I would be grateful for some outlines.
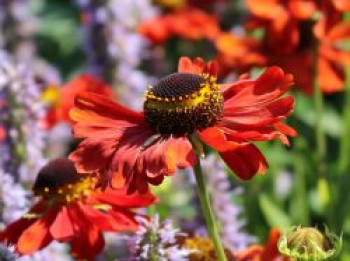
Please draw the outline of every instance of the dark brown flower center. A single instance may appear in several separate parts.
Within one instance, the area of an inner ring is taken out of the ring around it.
[[[91,189],[95,186],[96,182],[95,178],[90,176],[78,174],[74,165],[72,162],[65,158],[60,158],[50,162],[40,170],[34,184],[33,189],[35,195],[40,196],[46,199],[55,199],[59,201],[64,203],[68,203],[80,198],[90,193]]]
[[[158,134],[167,135],[182,136],[193,133],[214,125],[221,119],[223,112],[223,96],[216,82],[216,77],[206,74],[199,75],[183,73],[174,73],[160,80],[158,84],[150,87],[146,93],[146,100],[144,104],[144,110],[147,122],[153,131]]]

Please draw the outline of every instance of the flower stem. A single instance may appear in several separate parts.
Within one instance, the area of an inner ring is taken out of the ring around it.
[[[227,260],[225,254],[224,249],[221,243],[220,238],[217,227],[215,222],[213,213],[211,207],[207,190],[205,185],[202,171],[200,163],[200,159],[197,155],[197,165],[193,167],[194,171],[197,185],[198,193],[203,211],[211,239],[212,239],[215,247],[217,256],[219,261],[225,261]]]

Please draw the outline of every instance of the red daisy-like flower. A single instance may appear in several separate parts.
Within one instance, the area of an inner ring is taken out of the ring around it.
[[[43,95],[43,99],[48,100],[51,105],[51,108],[46,115],[45,124],[49,129],[54,126],[58,123],[63,122],[72,123],[69,117],[69,111],[74,105],[74,100],[76,95],[81,92],[87,91],[97,93],[105,96],[109,98],[113,98],[113,92],[111,86],[105,83],[97,77],[86,74],[80,76],[67,83],[61,88],[57,86],[53,86],[48,88]]]
[[[293,84],[292,75],[287,75],[278,67],[268,68],[257,80],[241,80],[232,84],[218,85],[216,76],[218,69],[215,60],[206,64],[199,57],[193,61],[186,57],[180,59],[178,72],[161,79],[158,84],[149,88],[146,93],[143,112],[134,112],[101,96],[90,93],[83,93],[77,96],[74,107],[69,114],[76,123],[73,132],[77,138],[86,138],[70,156],[79,172],[97,172],[100,176],[100,185],[105,186],[113,180],[114,186],[127,186],[129,194],[137,190],[143,193],[148,190],[148,184],[159,185],[165,176],[173,174],[177,168],[185,168],[196,165],[196,157],[188,137],[197,138],[218,151],[225,162],[242,179],[251,179],[256,172],[263,173],[268,165],[264,157],[250,141],[261,141],[279,138],[288,145],[286,135],[295,136],[295,131],[280,122],[290,114],[294,106],[293,96],[281,97]]]
[[[125,232],[137,230],[138,224],[135,218],[136,214],[132,212],[131,208],[145,207],[155,202],[156,198],[149,192],[143,195],[137,194],[127,195],[125,190],[113,190],[108,188],[104,191],[94,190],[96,178],[89,176],[83,176],[78,174],[72,162],[63,158],[52,161],[39,172],[33,188],[34,193],[41,198],[22,218],[10,224],[0,235],[0,240],[9,244],[14,245],[17,252],[22,255],[31,254],[45,247],[54,240],[70,243],[73,256],[79,259],[93,260],[96,255],[102,251],[104,244],[103,231]]]

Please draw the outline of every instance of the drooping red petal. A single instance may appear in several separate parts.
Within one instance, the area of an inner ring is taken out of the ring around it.
[[[222,158],[226,163],[235,173],[238,177],[244,180],[249,180],[257,173],[263,174],[267,170],[268,164],[265,158],[257,148],[252,144],[244,144],[232,150],[228,150],[219,152]]]
[[[131,231],[134,226],[132,224],[132,228],[127,228],[124,223],[117,219],[112,216],[109,212],[109,210],[105,213],[96,209],[92,206],[81,203],[79,203],[78,206],[77,211],[79,212],[82,219],[85,219],[86,223],[89,223],[97,228],[102,231],[114,231],[118,232],[123,231]],[[129,212],[131,216],[135,215],[125,209],[124,212]]]
[[[23,231],[25,230],[33,224],[36,220],[34,219],[28,219],[22,218],[8,225],[4,231],[0,233],[0,241],[2,242],[6,242],[10,244],[16,244]]]
[[[269,238],[268,242],[264,248],[264,249],[261,255],[261,260],[274,260],[274,259],[279,257],[280,255],[278,249],[278,242],[281,235],[280,231],[278,229],[274,228],[270,230]]]
[[[135,193],[127,195],[125,188],[121,189],[114,189],[108,188],[102,192],[94,193],[92,200],[97,203],[108,204],[115,206],[118,206],[124,208],[136,208],[149,206],[157,201],[157,198],[153,194],[149,192],[144,194]]]
[[[214,127],[210,127],[212,128],[207,128],[202,131],[198,133],[198,135],[202,141],[211,147],[218,151],[232,150],[236,148],[239,144],[235,142],[229,142],[226,137],[224,132],[218,128]]]
[[[51,225],[49,229],[50,232],[53,238],[59,241],[65,241],[73,236],[75,231],[74,230],[72,221],[68,213],[68,211],[66,206],[62,206],[55,219]]]
[[[57,214],[57,209],[50,209],[43,218],[37,220],[22,233],[19,238],[16,247],[18,252],[23,255],[27,254],[31,254],[47,246],[53,239],[49,231],[49,228],[55,218]]]
[[[144,122],[144,118],[142,113],[132,111],[100,95],[88,92],[82,92],[77,95],[75,101],[75,108],[71,109],[70,116],[74,121],[79,122],[83,122],[86,124],[92,123],[94,127],[95,126],[99,126],[108,127],[117,126],[114,124],[126,124],[131,123],[138,124]]]
[[[80,259],[85,259],[93,261],[96,256],[103,250],[105,244],[102,233],[96,228],[96,227],[92,226],[80,230],[78,235],[71,241],[71,248],[72,254],[75,258]]]

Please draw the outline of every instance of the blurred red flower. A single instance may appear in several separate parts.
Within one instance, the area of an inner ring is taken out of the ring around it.
[[[261,47],[259,41],[251,37],[240,37],[232,33],[221,33],[215,40],[215,45],[218,52],[216,59],[220,66],[220,75],[227,75],[229,72],[234,71],[239,74],[245,73],[255,66],[262,66],[266,63],[266,59],[260,52]]]
[[[296,49],[301,39],[299,28],[300,22],[309,19],[316,10],[316,5],[313,0],[292,0],[288,1],[280,0],[269,0],[265,1],[257,0],[246,0],[249,12],[253,15],[249,22],[248,20],[247,27],[249,29],[253,29],[261,27],[266,28],[265,37],[265,43],[268,49],[274,50],[274,52],[281,54],[290,53]]]
[[[102,95],[108,98],[112,98],[113,94],[112,87],[104,82],[100,79],[96,77],[86,74],[80,76],[67,83],[61,88],[57,86],[53,86],[46,91],[43,95],[43,99],[48,101],[52,105],[46,116],[45,123],[46,127],[50,128],[60,122],[72,123],[69,117],[69,111],[73,106],[75,97],[78,93],[86,91],[97,93]]]
[[[135,218],[136,214],[129,210],[133,208],[145,207],[155,202],[156,198],[148,192],[142,196],[138,194],[126,195],[125,190],[115,190],[107,189],[103,192],[93,189],[96,179],[90,176],[83,176],[78,174],[72,162],[67,159],[58,159],[49,163],[39,172],[33,188],[34,193],[41,198],[22,218],[8,225],[4,232],[0,232],[0,240],[8,244],[15,246],[15,250],[22,255],[31,254],[45,247],[54,240],[70,243],[73,256],[79,259],[93,260],[96,255],[102,251],[104,244],[103,231],[125,232],[134,231],[139,227]]]
[[[342,21],[343,12],[349,8],[348,4],[342,1],[327,0],[318,2],[314,1],[270,1],[264,2],[253,0],[248,0],[248,7],[253,16],[247,25],[248,29],[261,28],[265,28],[266,33],[263,39],[261,53],[266,56],[267,64],[280,66],[285,70],[295,76],[296,85],[308,94],[313,92],[315,75],[322,90],[327,93],[338,91],[343,89],[345,74],[344,67],[350,64],[350,53],[344,49],[344,44],[345,40],[350,39],[350,23]],[[317,14],[320,18],[316,23],[312,16]],[[280,15],[285,18],[280,19]]]
[[[147,91],[143,112],[134,112],[97,94],[89,93],[82,93],[77,96],[74,107],[70,112],[71,118],[76,121],[73,132],[77,138],[86,138],[70,156],[80,173],[95,171],[100,174],[100,185],[105,186],[113,180],[115,186],[127,185],[129,193],[136,190],[143,192],[148,191],[148,183],[158,186],[163,180],[164,176],[174,174],[176,167],[184,168],[196,165],[196,157],[188,138],[193,134],[205,143],[217,150],[228,165],[241,179],[251,179],[256,172],[263,173],[268,166],[264,157],[250,141],[261,141],[279,138],[288,145],[287,135],[295,136],[294,130],[280,122],[290,114],[294,106],[293,96],[281,97],[293,84],[292,75],[287,75],[278,67],[268,68],[257,80],[242,80],[232,84],[218,85],[216,81],[218,68],[215,60],[206,64],[199,58],[192,61],[186,57],[180,59],[178,72],[165,77]]]
[[[212,40],[219,34],[220,30],[218,23],[218,19],[216,17],[196,8],[186,7],[174,11],[174,12],[162,15],[141,23],[139,27],[139,32],[150,40],[156,44],[161,44],[170,38],[176,36],[191,40],[196,40],[207,39]]]
[[[284,260],[285,261],[292,260],[292,259],[285,257],[284,257],[280,254],[279,253],[277,244],[279,239],[281,235],[280,231],[277,229],[271,229],[270,232],[269,238],[267,244],[264,246],[256,245],[252,246],[245,250],[234,253],[235,255],[235,260],[238,261],[275,261],[279,260],[280,261]]]

